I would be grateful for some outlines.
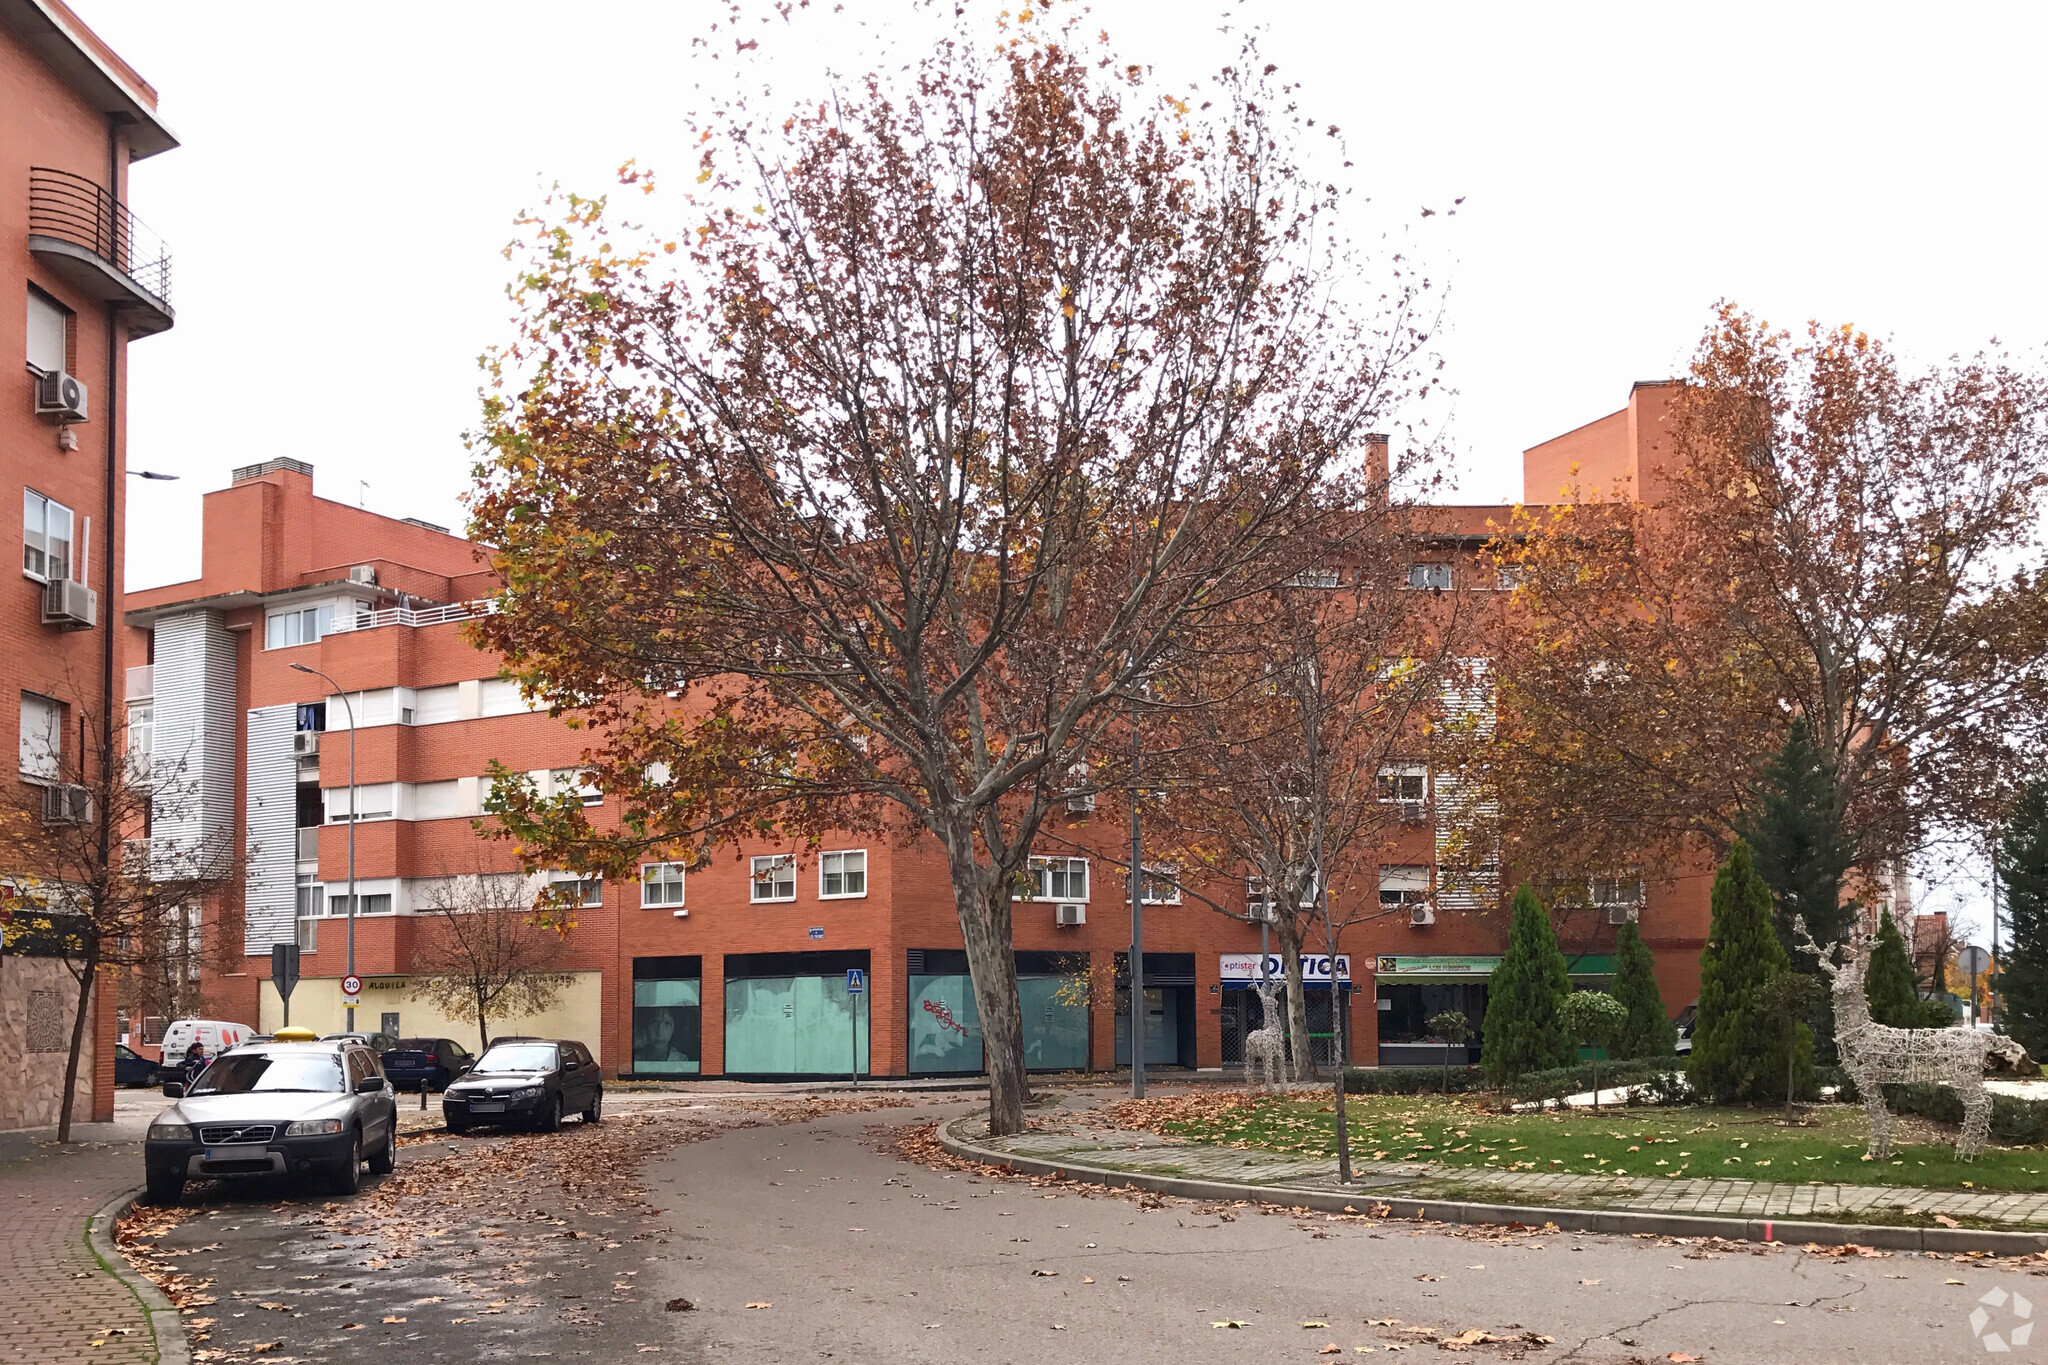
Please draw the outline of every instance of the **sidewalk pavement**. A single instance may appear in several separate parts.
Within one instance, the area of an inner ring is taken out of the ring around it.
[[[111,1200],[141,1184],[142,1160],[139,1142],[113,1140],[78,1141],[64,1148],[24,1134],[0,1134],[0,1219],[7,1229],[0,1241],[0,1336],[7,1358],[50,1365],[92,1362],[96,1365],[154,1365],[159,1357],[148,1316],[134,1291],[103,1267],[86,1239],[89,1219]],[[113,1125],[80,1125],[81,1129],[112,1134]]]
[[[2048,1228],[2048,1191],[1979,1191],[1717,1179],[1664,1179],[1501,1171],[1418,1162],[1354,1161],[1351,1185],[1338,1183],[1335,1158],[1293,1155],[1199,1143],[1141,1130],[1092,1128],[1077,1123],[991,1140],[980,1122],[958,1128],[976,1144],[1019,1157],[1206,1182],[1332,1193],[1367,1193],[1373,1197],[1613,1210],[1744,1219],[1803,1219],[1893,1221],[1906,1214],[1929,1220],[1937,1215],[2024,1230]]]

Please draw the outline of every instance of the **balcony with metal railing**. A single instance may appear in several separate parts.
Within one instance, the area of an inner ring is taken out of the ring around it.
[[[342,633],[397,625],[411,627],[428,626],[461,621],[494,612],[495,606],[491,599],[478,599],[470,601],[417,608],[395,607],[356,612],[352,617],[338,617],[330,633]]]
[[[29,175],[29,249],[43,264],[97,300],[117,306],[133,337],[169,330],[175,319],[170,302],[171,254],[164,242],[103,187],[88,177],[37,166]]]

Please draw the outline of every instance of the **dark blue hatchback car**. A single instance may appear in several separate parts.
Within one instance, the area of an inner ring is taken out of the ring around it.
[[[474,1057],[452,1039],[415,1038],[398,1040],[380,1059],[384,1073],[395,1088],[444,1090],[451,1081],[467,1072],[474,1064]]]

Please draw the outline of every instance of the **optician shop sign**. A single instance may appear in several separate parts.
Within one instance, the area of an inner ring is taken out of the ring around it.
[[[1223,954],[1220,975],[1222,981],[1258,981],[1261,975],[1259,954]],[[1304,982],[1308,984],[1328,983],[1331,978],[1331,957],[1326,954],[1302,954],[1301,961]],[[1286,968],[1281,954],[1267,954],[1265,960],[1265,975],[1276,981],[1284,980]],[[1338,954],[1336,961],[1337,979],[1347,981],[1351,979],[1349,954]]]

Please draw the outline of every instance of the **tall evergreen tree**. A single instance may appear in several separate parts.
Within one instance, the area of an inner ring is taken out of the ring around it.
[[[2000,987],[2003,1018],[2009,1033],[2037,1059],[2048,1055],[2048,784],[2038,780],[2027,785],[2006,825],[1998,854],[1997,866],[2011,938],[2002,955]]]
[[[1695,1090],[1713,1101],[1774,1098],[1790,1074],[1795,1086],[1804,1091],[1811,1081],[1812,1034],[1803,1024],[1791,1033],[1793,1053],[1787,1058],[1787,1032],[1765,1012],[1759,995],[1768,981],[1791,970],[1789,958],[1772,925],[1772,894],[1756,871],[1749,845],[1738,839],[1718,873],[1712,891],[1712,924],[1702,959],[1701,993],[1689,1076]]]
[[[1845,938],[1854,908],[1842,904],[1842,879],[1854,860],[1853,842],[1843,828],[1836,802],[1838,786],[1827,757],[1813,742],[1807,721],[1799,716],[1792,721],[1782,750],[1766,769],[1756,791],[1756,809],[1739,831],[1750,847],[1756,872],[1771,890],[1777,906],[1776,930],[1794,970],[1818,976],[1818,967],[1812,956],[1798,953],[1790,931],[1794,916],[1802,917],[1815,940],[1823,946]]]
[[[1910,955],[1901,932],[1888,909],[1882,912],[1879,928],[1867,967],[1865,989],[1873,1021],[1890,1027],[1911,1028],[1938,1026],[1930,1020],[1930,1006],[1919,998]],[[1944,1023],[1948,1012],[1942,1008],[1941,1013]]]
[[[1496,1084],[1530,1072],[1568,1066],[1577,1060],[1577,1048],[1560,1023],[1559,1006],[1572,988],[1549,914],[1526,882],[1514,894],[1509,942],[1503,960],[1490,976],[1481,1063],[1490,1081]]]
[[[1625,1059],[1667,1057],[1675,1052],[1676,1031],[1674,1022],[1668,1017],[1654,975],[1654,960],[1635,923],[1629,921],[1618,928],[1615,947],[1616,967],[1612,994],[1628,1010],[1627,1020],[1614,1042],[1614,1056]]]

